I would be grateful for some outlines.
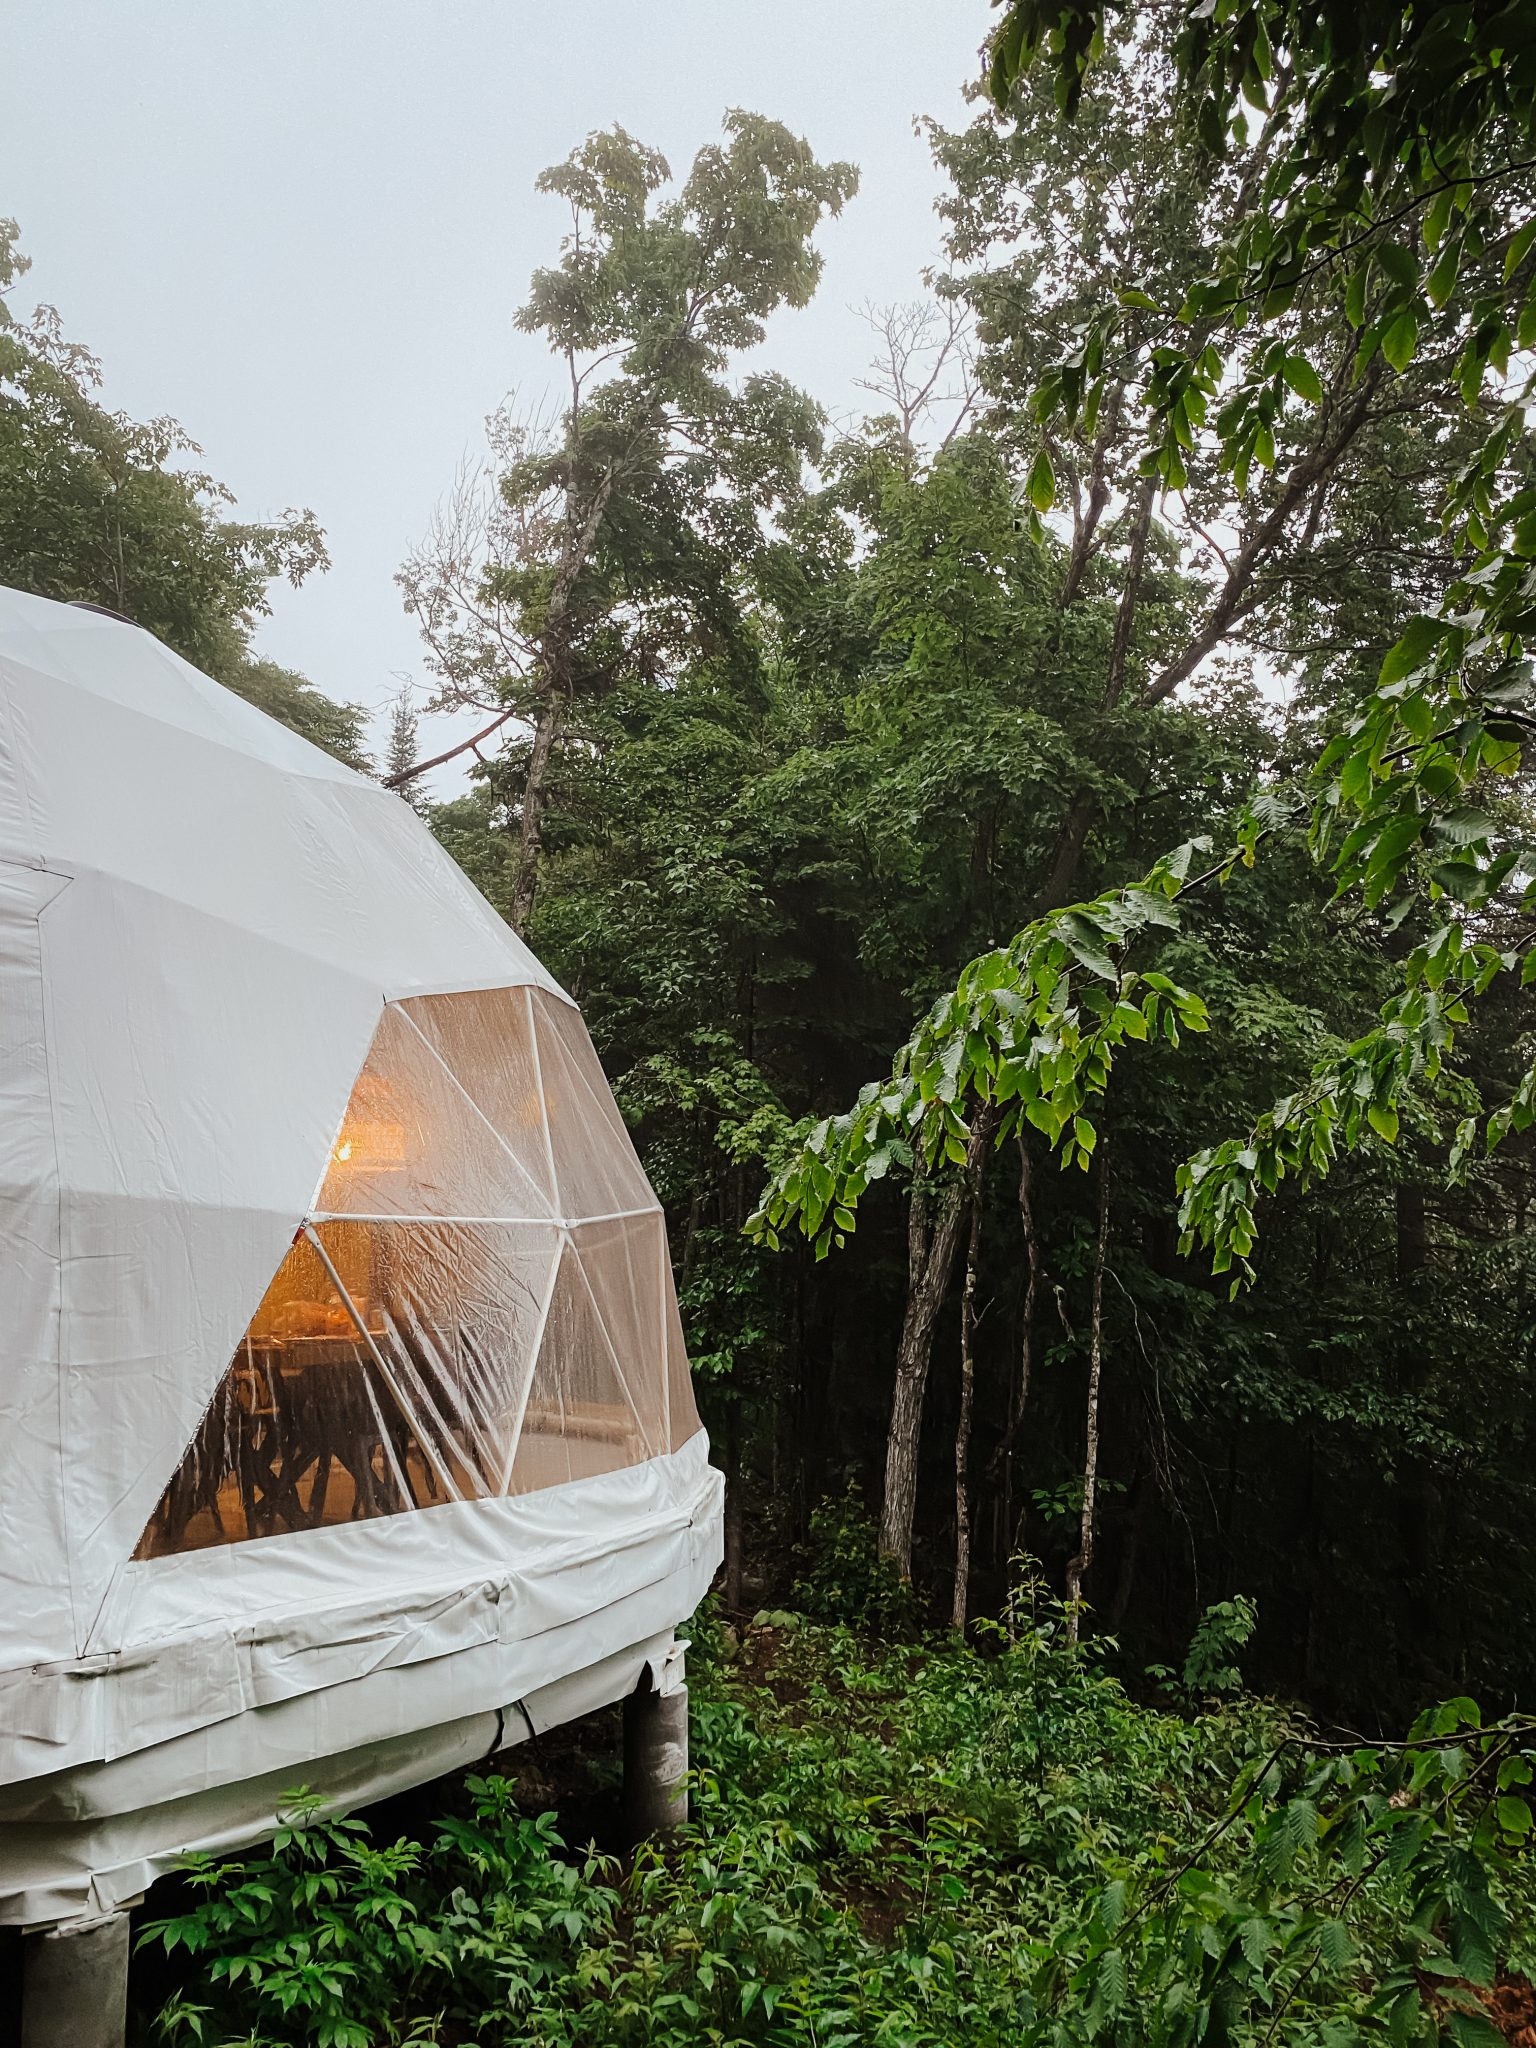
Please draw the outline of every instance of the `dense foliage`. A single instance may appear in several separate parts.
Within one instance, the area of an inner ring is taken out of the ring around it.
[[[1091,434],[1106,405],[1135,404],[1143,488],[1181,491],[1213,464],[1238,502],[1236,566],[1326,477],[1330,442],[1357,433],[1377,390],[1435,389],[1461,410],[1464,459],[1442,482],[1441,526],[1459,560],[1385,657],[1373,690],[1323,750],[1305,792],[1313,854],[1389,928],[1416,918],[1429,928],[1381,1022],[1240,1136],[1202,1154],[1182,1178],[1185,1236],[1216,1247],[1221,1270],[1252,1248],[1254,1200],[1288,1173],[1318,1177],[1369,1126],[1391,1143],[1402,1095],[1422,1072],[1434,1078],[1474,1007],[1504,973],[1536,978],[1527,923],[1536,899],[1523,802],[1500,783],[1519,777],[1532,724],[1526,644],[1536,612],[1536,509],[1528,418],[1536,324],[1536,15],[1528,5],[1294,8],[1287,0],[1233,0],[1112,21],[1097,0],[1009,0],[993,40],[989,87],[1005,114],[1026,98],[1029,68],[1043,58],[1058,104],[1075,117],[1096,98],[1096,75],[1114,48],[1110,77],[1161,68],[1173,83],[1175,122],[1228,199],[1219,232],[1153,276],[1122,262],[1114,291],[1085,306],[1069,352],[1035,374],[1029,405],[1046,435],[1030,486],[1038,506],[1054,500],[1050,439],[1058,425]],[[1528,1066],[1491,1111],[1475,1096],[1452,1155],[1459,1166],[1481,1136],[1489,1150],[1536,1119],[1536,1069]],[[1297,459],[1277,431],[1298,403],[1319,418]],[[1272,791],[1251,811],[1244,853],[1286,815]]]
[[[1506,1717],[1536,1680],[1531,1259],[1536,862],[1528,755],[1536,497],[1526,413],[1536,302],[1531,8],[1007,0],[969,123],[931,132],[949,260],[935,304],[883,313],[873,413],[840,429],[762,360],[773,315],[815,291],[820,231],[858,184],[777,123],[738,110],[682,176],[623,130],[591,136],[541,181],[571,222],[518,317],[555,352],[565,396],[550,417],[497,416],[487,458],[400,573],[439,695],[485,720],[440,757],[401,697],[382,770],[582,1003],[667,1214],[701,1403],[729,1479],[723,1607],[696,1662],[697,1819],[675,1844],[620,1861],[575,1849],[488,1775],[423,1838],[389,1842],[303,1802],[265,1856],[191,1871],[189,1904],[153,1933],[187,1975],[158,2024],[171,2041],[628,2043],[1398,2043],[1532,2025],[1531,1724]],[[0,221],[0,579],[125,614],[273,715],[367,771],[361,716],[253,651],[269,586],[324,566],[312,515],[245,525],[178,428],[107,411],[96,366],[48,308],[16,320],[17,231]],[[431,804],[424,770],[462,754],[464,794]],[[1413,1727],[1395,1744],[1317,1729]]]
[[[506,1778],[475,1776],[430,1834],[387,1841],[302,1803],[268,1854],[237,1865],[196,1864],[186,1909],[146,1932],[186,1973],[153,2031],[167,2041],[362,2048],[368,2043],[753,2044],[839,2048],[974,2044],[1423,2042],[1497,2043],[1489,2010],[1527,2019],[1536,1880],[1529,1851],[1530,1723],[1480,1727],[1469,1701],[1440,1708],[1397,1747],[1320,1743],[1303,1722],[1240,1694],[1231,1660],[1244,1617],[1230,1609],[1209,1615],[1163,1710],[1136,1706],[1105,1667],[1103,1648],[1067,1649],[1060,1611],[1031,1583],[1018,1590],[984,1652],[947,1640],[878,1642],[838,1624],[776,1611],[739,1632],[707,1622],[693,1659],[694,1821],[672,1842],[620,1861],[562,1841],[555,1814],[523,1812]]]
[[[871,415],[838,431],[766,361],[770,317],[815,290],[820,232],[857,183],[775,122],[739,112],[681,175],[622,131],[591,137],[544,178],[571,225],[520,318],[551,343],[569,400],[547,419],[499,418],[483,480],[449,505],[401,579],[444,704],[484,709],[465,794],[433,806],[419,792],[435,742],[400,708],[384,771],[582,1002],[669,1220],[705,1417],[730,1480],[726,1595],[733,1612],[782,1596],[819,1501],[852,1483],[882,1507],[882,1539],[918,1609],[998,1613],[1011,1554],[1032,1549],[1084,1628],[1116,1634],[1132,1667],[1172,1661],[1209,1602],[1257,1601],[1254,1678],[1327,1714],[1394,1727],[1448,1692],[1515,1704],[1532,1683],[1531,1074],[1524,979],[1531,952],[1522,620],[1532,515],[1521,384],[1535,253],[1526,60],[1505,62],[1509,9],[1452,9],[1429,41],[1422,16],[1258,5],[1122,10],[1018,4],[1001,11],[992,92],[955,131],[931,130],[949,258],[940,311],[886,315]],[[361,761],[361,718],[252,652],[267,589],[324,561],[312,518],[243,525],[170,423],[135,424],[100,404],[96,368],[49,311],[0,323],[0,576],[125,613],[332,752]],[[14,296],[22,262],[5,227],[0,288]]]
[[[851,1470],[895,1507],[890,1548],[928,1593],[948,1597],[962,1505],[949,1476],[965,1399],[956,1370],[965,1188],[979,1204],[967,1481],[975,1609],[996,1605],[1007,1555],[1022,1538],[1146,1658],[1184,1638],[1203,1594],[1258,1596],[1265,1677],[1333,1709],[1392,1716],[1461,1684],[1512,1697],[1526,1672],[1528,1364],[1523,1232],[1529,1165],[1518,1145],[1447,1200],[1440,1162],[1479,1085],[1493,1095],[1518,1071],[1518,1017],[1495,1001],[1444,1074],[1344,1108],[1373,1141],[1323,1194],[1278,1183],[1258,1290],[1232,1306],[1178,1250],[1176,1170],[1345,1049],[1392,988],[1415,933],[1331,898],[1300,834],[1255,827],[1252,805],[1312,759],[1450,563],[1438,503],[1466,447],[1455,398],[1413,371],[1346,404],[1319,458],[1305,409],[1276,419],[1310,484],[1275,501],[1238,555],[1221,538],[1233,493],[1214,445],[1177,499],[1141,487],[1124,417],[1056,440],[1051,473],[1070,510],[1029,516],[1041,436],[1026,400],[1055,343],[1117,272],[1105,190],[1087,171],[1111,147],[1122,190],[1134,171],[1164,177],[1129,222],[1149,260],[1183,261],[1229,198],[1168,117],[1169,81],[1122,64],[1091,127],[1062,134],[1048,100],[934,141],[955,188],[948,212],[978,326],[987,410],[942,433],[893,410],[843,437],[724,564],[737,615],[730,640],[655,636],[566,697],[545,780],[532,941],[581,999],[674,1226],[674,1253],[707,1415],[731,1480],[731,1599],[771,1593],[818,1497]],[[851,1102],[943,992],[949,1019],[896,1067],[953,1115],[870,1148],[859,1212],[812,1185],[813,1232],[848,1239],[828,1266],[741,1239],[766,1177]],[[966,1076],[987,1066],[987,1031],[1005,1022],[1037,1066],[1056,1046],[1014,1028],[1033,1006],[1060,1019],[1074,1054],[1031,1100],[1026,1140],[963,1165]],[[443,841],[510,914],[523,868],[523,744],[489,758],[470,794],[434,813]],[[1170,991],[1207,1033],[1129,1048],[1108,1095],[1077,1055],[1158,1026]],[[611,579],[655,574],[629,526],[594,539]],[[1051,1142],[1089,1163],[1112,1156],[1101,1234],[1099,1174],[1046,1175]],[[1097,1388],[1098,1469],[1084,1488],[1084,1386]],[[1237,1191],[1233,1255],[1246,1257],[1255,1203]],[[1169,900],[1238,848],[1232,880]],[[1118,891],[1155,871],[1165,915]],[[603,589],[589,583],[583,633],[601,637]],[[644,619],[617,582],[613,634]],[[1259,684],[1276,662],[1293,678],[1288,702]],[[1350,346],[1317,327],[1346,384]],[[1190,844],[1172,893],[1160,857]]]

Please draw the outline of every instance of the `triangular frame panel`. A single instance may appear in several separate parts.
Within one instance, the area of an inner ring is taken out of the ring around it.
[[[656,1455],[628,1391],[574,1243],[568,1237],[563,1249],[506,1490],[515,1495],[627,1467]]]
[[[312,1211],[278,1269],[133,1555],[140,1558],[455,1501],[521,1493],[617,1470],[667,1452],[697,1430],[663,1220],[577,1012],[541,991],[520,987],[387,1002],[323,1172]]]
[[[283,1259],[132,1555],[139,1559],[401,1512],[453,1497],[386,1375],[378,1371],[361,1321],[308,1234],[301,1233]]]

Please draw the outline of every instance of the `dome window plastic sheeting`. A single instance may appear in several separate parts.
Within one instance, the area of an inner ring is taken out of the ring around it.
[[[296,1783],[346,1804],[377,1797],[658,1679],[721,1554],[721,1488],[695,1408],[662,1218],[577,1010],[398,797],[325,756],[120,620],[0,590],[0,1670],[0,1922],[26,1926],[112,1911],[188,1851],[259,1839]]]
[[[690,1384],[668,1371],[674,1341],[664,1219],[610,1106],[605,1080],[581,1025],[549,997],[523,989],[431,997],[388,1007],[333,1144],[314,1208],[281,1264],[133,1554],[142,1558],[585,1479],[679,1449],[700,1427]]]

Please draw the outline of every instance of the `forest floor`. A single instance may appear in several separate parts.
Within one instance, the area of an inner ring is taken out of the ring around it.
[[[1409,1749],[1330,1751],[1290,1708],[1242,1695],[1196,1698],[1165,1678],[1166,1705],[1139,1704],[1114,1674],[1109,1644],[1070,1645],[1061,1611],[1043,1599],[966,1645],[949,1635],[893,1638],[810,1615],[778,1612],[730,1622],[708,1610],[692,1625],[693,1821],[673,1838],[626,1855],[618,1838],[619,1721],[616,1710],[505,1753],[480,1773],[435,1785],[348,1823],[310,1813],[265,1855],[189,1872],[144,1936],[135,1977],[141,2040],[357,2048],[377,2042],[458,2048],[756,2043],[812,2048],[923,2048],[1044,2042],[1330,2044],[1372,2038],[1536,2047],[1534,1877],[1518,1815],[1528,1739],[1472,1727],[1462,1702]]]

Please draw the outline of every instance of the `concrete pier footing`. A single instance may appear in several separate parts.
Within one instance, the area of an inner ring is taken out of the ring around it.
[[[679,1643],[669,1652],[657,1685],[648,1670],[642,1677],[641,1686],[624,1701],[624,1812],[627,1833],[634,1842],[685,1823],[688,1817],[687,1776],[689,1764],[687,1687],[684,1679],[683,1644]]]
[[[26,1936],[23,1945],[23,1985],[20,2048],[125,2048],[130,1935],[130,1914],[123,1910],[103,1917],[69,1922],[57,1928]]]

